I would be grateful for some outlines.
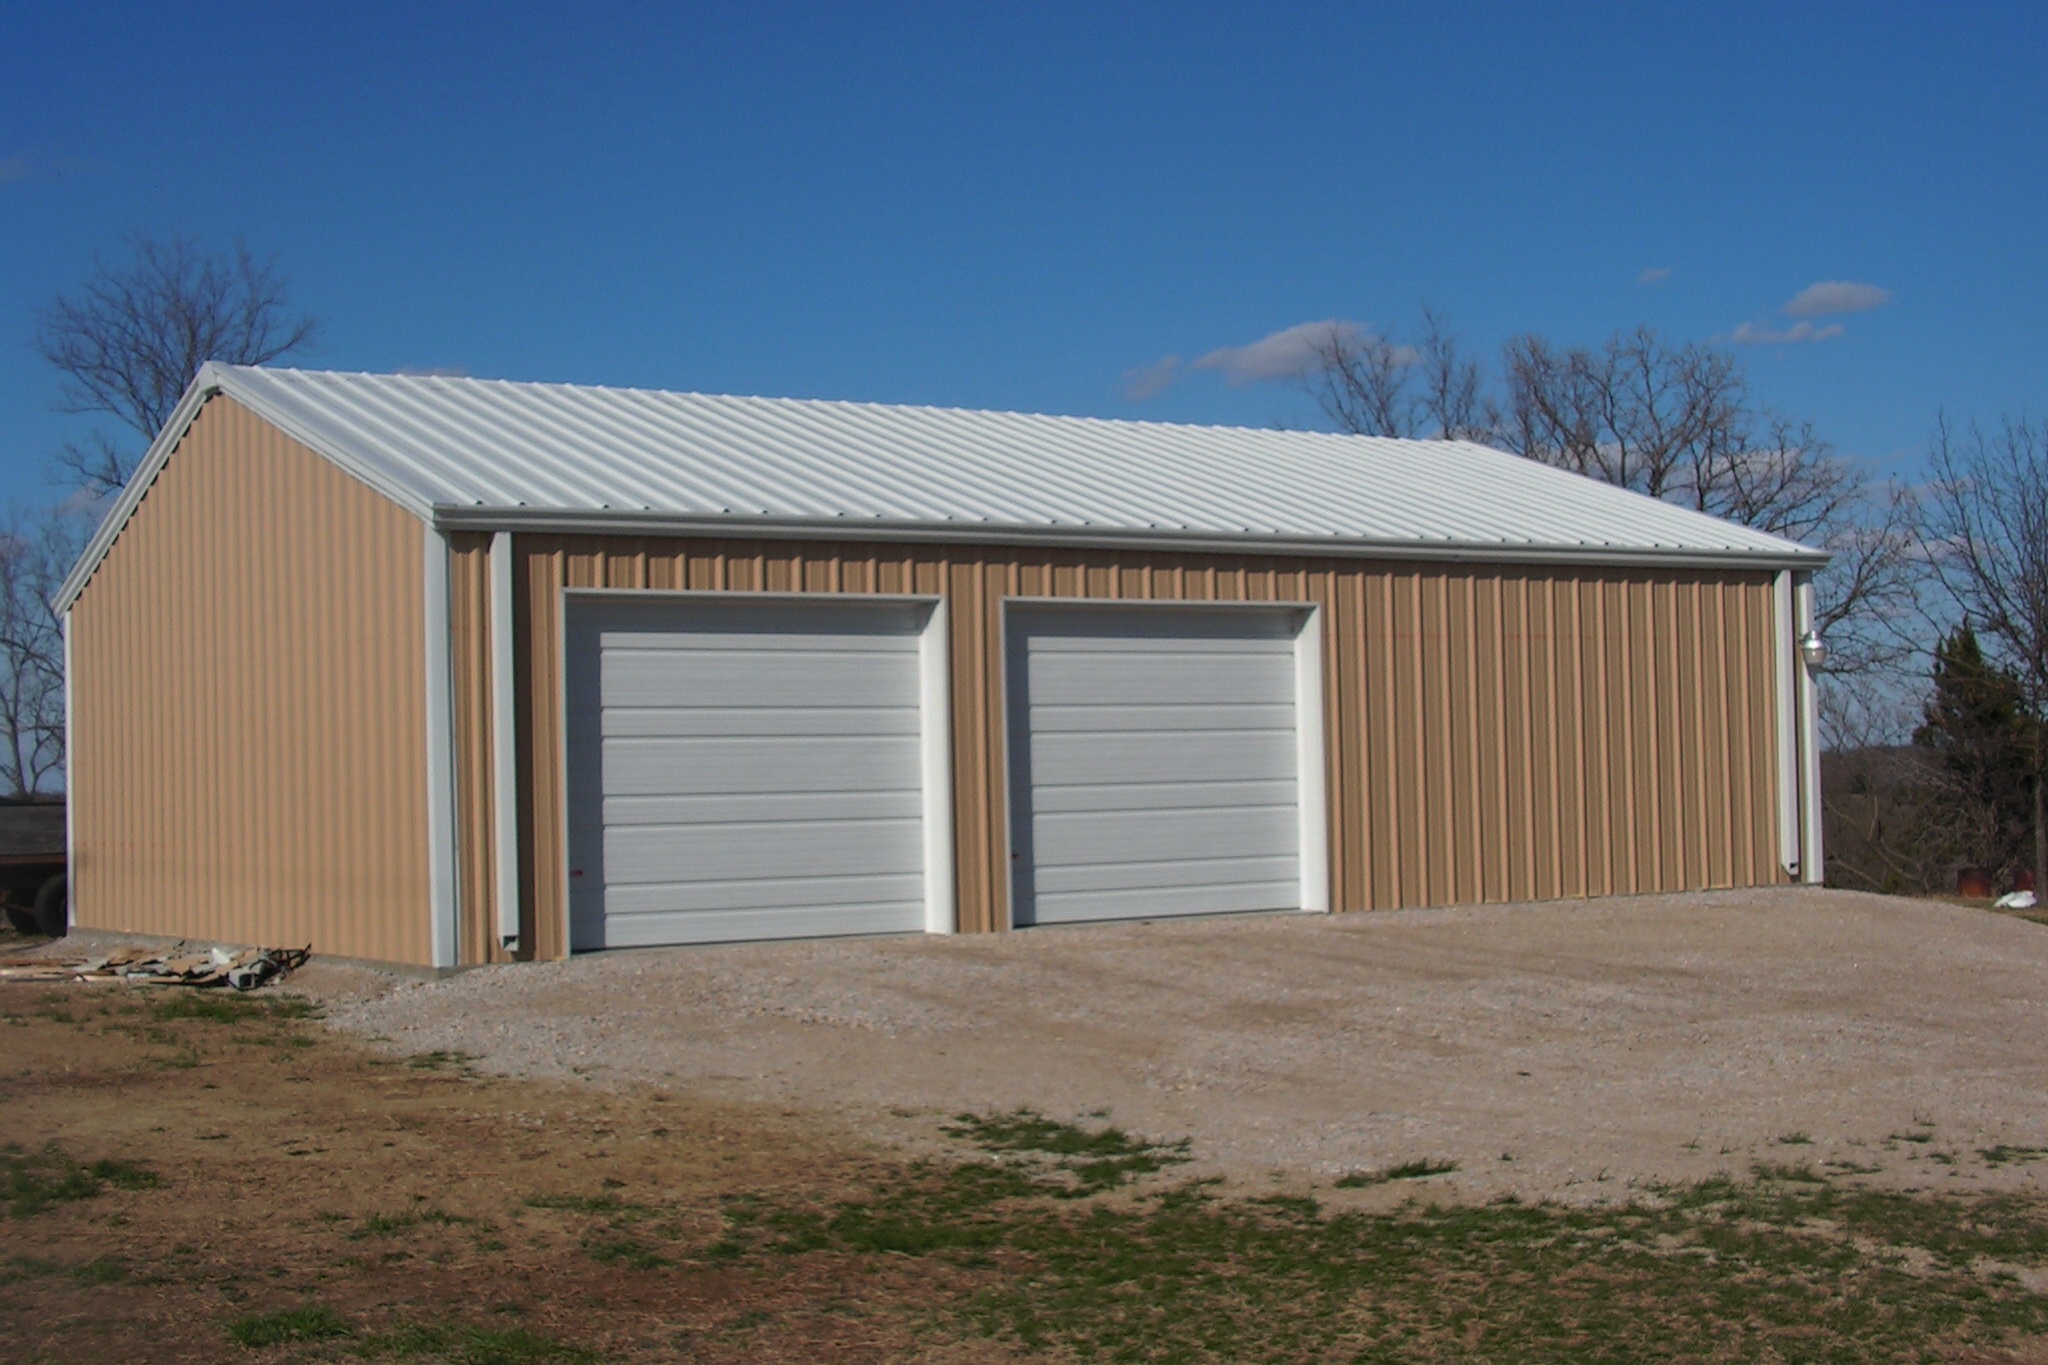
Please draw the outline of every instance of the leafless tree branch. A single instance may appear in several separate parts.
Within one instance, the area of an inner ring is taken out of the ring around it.
[[[209,254],[193,238],[128,237],[126,262],[97,261],[94,275],[76,292],[57,297],[39,319],[37,349],[64,377],[59,402],[63,411],[110,416],[148,442],[164,424],[191,379],[208,359],[237,364],[263,364],[307,346],[317,330],[313,318],[290,311],[286,282],[273,260],[257,258],[238,240],[227,255]],[[58,467],[95,491],[121,485],[133,466],[114,441],[97,437],[58,456]]]

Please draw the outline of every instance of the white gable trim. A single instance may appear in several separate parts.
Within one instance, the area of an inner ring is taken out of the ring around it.
[[[53,601],[58,612],[66,612],[79,597],[205,405],[216,396],[228,396],[305,447],[427,523],[433,522],[431,507],[378,472],[341,457],[324,446],[282,412],[238,382],[231,368],[210,361],[204,364],[96,530]]]

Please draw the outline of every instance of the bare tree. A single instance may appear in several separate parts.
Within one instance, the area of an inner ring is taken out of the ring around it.
[[[80,548],[82,527],[78,518],[61,514],[33,518],[16,512],[0,530],[0,677],[0,784],[10,796],[23,796],[47,791],[60,773],[64,756],[64,656],[61,624],[52,603],[63,578]]]
[[[1336,427],[1352,434],[1406,438],[1426,436],[1457,440],[1489,440],[1498,424],[1498,412],[1487,393],[1482,367],[1463,354],[1456,339],[1433,310],[1423,309],[1423,332],[1416,346],[1401,343],[1392,336],[1333,323],[1314,345],[1316,364],[1304,378],[1304,386]]]
[[[1989,658],[2016,677],[2032,734],[2034,863],[2037,874],[2048,867],[2048,430],[2023,420],[2007,420],[1994,430],[1954,431],[1944,418],[1939,424],[1928,455],[1933,477],[1927,495],[1925,531],[1930,548],[1929,565],[1966,621],[1974,627]]]
[[[286,282],[271,259],[259,259],[238,239],[227,254],[211,254],[192,238],[129,237],[126,261],[97,260],[94,274],[77,292],[58,297],[40,317],[37,348],[64,376],[59,405],[69,413],[109,415],[147,443],[167,421],[181,394],[205,361],[260,365],[304,347],[315,334],[314,320],[289,308]],[[124,485],[135,464],[131,447],[101,431],[64,447],[56,457],[61,470],[90,492],[99,493]]]
[[[1832,673],[1861,673],[1896,663],[1912,649],[1901,625],[1912,599],[1911,555],[1916,545],[1911,502],[1836,454],[1810,426],[1757,408],[1734,356],[1708,345],[1667,343],[1648,327],[1617,335],[1599,348],[1560,347],[1536,335],[1516,337],[1505,345],[1497,392],[1476,360],[1467,359],[1438,315],[1425,311],[1421,342],[1411,349],[1386,336],[1333,327],[1305,384],[1334,425],[1352,433],[1391,436],[1431,435],[1484,441],[1538,461],[1828,550],[1837,557],[1817,583],[1817,626],[1830,640]]]
[[[59,474],[91,502],[126,484],[140,452],[167,422],[185,388],[206,360],[259,365],[305,347],[315,333],[314,320],[289,308],[286,281],[272,260],[258,258],[239,240],[225,253],[209,252],[191,237],[128,237],[123,260],[96,258],[94,273],[77,291],[57,297],[39,319],[37,347],[62,376],[59,405],[63,411],[114,418],[117,430],[95,429],[66,444],[54,455]],[[16,513],[0,527],[0,785],[19,795],[44,791],[59,778],[64,758],[62,634],[52,601],[89,528],[81,512],[65,506],[35,518]]]
[[[1415,405],[1409,390],[1409,368],[1414,362],[1414,353],[1381,335],[1352,328],[1341,323],[1332,323],[1313,345],[1317,365],[1304,378],[1304,384],[1332,423],[1351,434],[1405,438],[1415,435]]]

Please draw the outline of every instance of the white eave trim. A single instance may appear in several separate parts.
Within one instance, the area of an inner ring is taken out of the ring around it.
[[[1248,533],[1232,535],[1186,531],[948,523],[726,515],[696,516],[626,510],[595,512],[440,505],[431,508],[432,524],[444,530],[578,534],[668,535],[686,537],[1027,545],[1237,554],[1283,554],[1308,557],[1602,566],[1685,567],[1733,571],[1820,570],[1830,561],[1828,553],[1795,546],[1783,551],[1673,547],[1631,547],[1314,538]]]

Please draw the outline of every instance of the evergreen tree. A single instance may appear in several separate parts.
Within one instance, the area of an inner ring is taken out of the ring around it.
[[[1971,831],[1982,852],[1973,855],[1983,867],[2007,878],[2031,863],[2033,823],[2034,726],[2028,717],[2022,684],[2016,675],[1986,659],[1972,627],[1966,622],[1942,640],[1935,651],[1933,690],[1913,739],[1915,744],[1932,751],[1949,780],[1955,807],[1950,813],[1958,829]]]

